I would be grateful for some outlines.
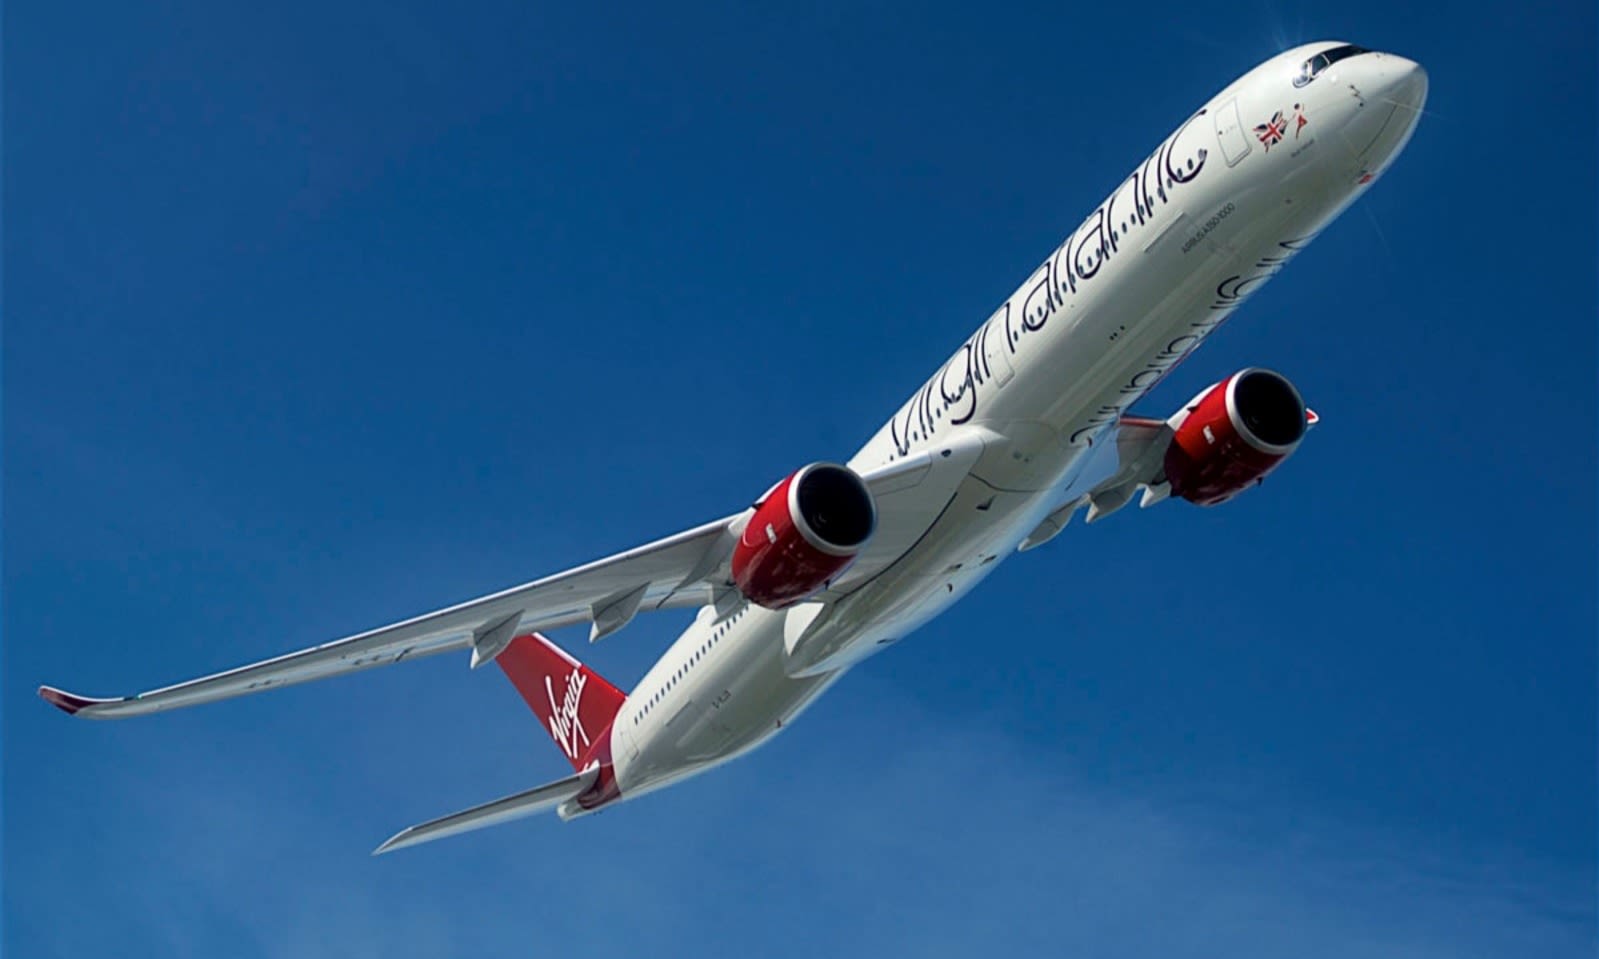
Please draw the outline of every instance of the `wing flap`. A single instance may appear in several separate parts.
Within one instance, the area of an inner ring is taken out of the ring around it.
[[[407,828],[391,837],[374,850],[373,855],[379,855],[399,849],[503,823],[549,810],[582,793],[593,785],[601,768],[596,764],[570,777]]]
[[[1124,507],[1140,489],[1144,490],[1142,506],[1152,505],[1164,498],[1167,487],[1164,477],[1164,454],[1171,441],[1172,429],[1165,421],[1127,416],[1119,420],[1116,436],[1118,467],[1114,474],[1099,484],[1087,494],[1088,510],[1085,522],[1093,523]]]
[[[1118,464],[1115,473],[1094,486],[1085,496],[1088,507],[1086,522],[1093,523],[1121,509],[1142,491],[1139,500],[1140,507],[1147,508],[1168,499],[1172,491],[1165,470],[1164,455],[1173,442],[1175,426],[1185,412],[1166,421],[1134,416],[1123,416],[1117,424],[1116,441]],[[1307,408],[1305,412],[1307,430],[1319,423],[1319,415]],[[1043,542],[1053,535],[1041,527],[1035,534],[1045,534],[1037,542]]]

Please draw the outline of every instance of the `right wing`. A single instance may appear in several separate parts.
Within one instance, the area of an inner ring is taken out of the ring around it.
[[[718,520],[614,556],[439,611],[290,654],[124,698],[94,699],[43,686],[39,695],[69,713],[91,718],[122,718],[203,703],[452,650],[473,649],[473,666],[494,658],[518,631],[549,629],[592,620],[596,637],[624,626],[637,611],[701,605],[713,599],[714,578],[736,539],[729,529],[739,516]]]
[[[731,584],[730,557],[748,510],[595,562],[439,611],[290,654],[127,697],[107,699],[84,697],[49,686],[40,687],[39,696],[70,714],[91,718],[123,718],[205,703],[447,651],[471,649],[473,667],[495,658],[519,632],[553,629],[581,622],[592,622],[591,642],[621,629],[640,611],[696,606],[738,598]],[[902,556],[937,517],[982,450],[980,437],[952,442],[862,475],[879,507],[878,531],[836,587],[856,589]]]

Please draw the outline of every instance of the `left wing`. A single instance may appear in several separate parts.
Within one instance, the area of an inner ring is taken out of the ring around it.
[[[1017,549],[1024,551],[1043,545],[1061,532],[1079,508],[1087,507],[1085,522],[1093,523],[1123,508],[1141,491],[1140,507],[1149,507],[1170,498],[1174,489],[1167,473],[1166,455],[1183,420],[1211,390],[1203,392],[1168,421],[1136,416],[1122,416],[1115,427],[1116,464],[1114,471],[1080,491],[1066,490],[1067,499],[1020,542]],[[1304,412],[1306,430],[1320,422],[1318,415],[1307,407]],[[1283,455],[1278,456],[1255,477],[1256,483]],[[1210,430],[1207,425],[1204,436],[1210,438]]]
[[[1147,507],[1164,500],[1171,492],[1164,474],[1164,455],[1175,433],[1167,421],[1125,415],[1117,424],[1116,441],[1119,467],[1114,474],[1100,483],[1086,496],[1088,511],[1085,521],[1092,523],[1125,506],[1138,491],[1142,488],[1141,506]]]
[[[1085,492],[1074,496],[1047,516],[1017,547],[1020,552],[1041,546],[1062,532],[1074,514],[1084,506],[1088,507],[1087,522],[1094,522],[1124,506],[1141,487],[1145,490],[1142,506],[1152,505],[1169,495],[1169,485],[1164,482],[1162,457],[1174,433],[1165,421],[1124,415],[1117,423],[1116,434],[1117,467],[1112,474],[1098,481]]]
[[[1089,506],[1085,522],[1092,523],[1122,508],[1141,490],[1140,507],[1149,507],[1172,496],[1172,483],[1167,474],[1166,456],[1183,416],[1192,411],[1206,394],[1202,393],[1182,411],[1165,421],[1141,417],[1123,416],[1117,425],[1116,442],[1118,461],[1116,472],[1095,486],[1076,503]],[[1319,424],[1319,416],[1306,406],[1303,412],[1306,431]],[[1208,426],[1205,435],[1210,436]]]

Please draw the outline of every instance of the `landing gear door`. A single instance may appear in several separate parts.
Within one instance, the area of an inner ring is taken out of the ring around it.
[[[1234,166],[1249,154],[1251,148],[1249,137],[1242,124],[1236,99],[1232,99],[1223,104],[1217,111],[1214,118],[1217,138],[1228,167]]]

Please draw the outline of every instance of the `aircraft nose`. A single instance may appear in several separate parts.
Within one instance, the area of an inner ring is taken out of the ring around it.
[[[1426,71],[1414,61],[1390,53],[1350,59],[1345,81],[1361,105],[1341,132],[1345,143],[1364,174],[1378,172],[1390,162],[1407,144],[1415,128],[1428,93],[1428,77]]]
[[[1427,73],[1420,64],[1406,58],[1389,54],[1383,56],[1376,93],[1378,98],[1414,115],[1422,109],[1428,94],[1429,82]]]

